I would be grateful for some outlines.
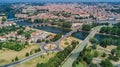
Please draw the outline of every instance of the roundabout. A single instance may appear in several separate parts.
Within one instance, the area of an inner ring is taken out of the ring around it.
[[[48,51],[54,50],[58,47],[57,46],[56,44],[46,44],[48,45],[44,46],[44,49]]]

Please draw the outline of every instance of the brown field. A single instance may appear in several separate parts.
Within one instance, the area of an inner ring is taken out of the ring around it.
[[[44,63],[48,61],[48,60],[56,55],[56,53],[51,53],[43,55],[42,55],[33,59],[22,64],[19,64],[13,67],[36,67],[36,64],[39,63]]]
[[[20,51],[15,51],[6,49],[0,50],[0,65],[8,64],[8,63],[12,62],[12,59],[15,59],[16,56],[20,59],[24,58],[26,54],[26,53],[39,48],[39,46],[35,45],[30,45],[28,46],[22,50]]]
[[[72,41],[75,41],[73,40],[77,41],[82,42],[81,40],[73,37],[69,37],[67,38],[63,40],[62,40],[60,44],[63,49],[68,46],[71,45]]]

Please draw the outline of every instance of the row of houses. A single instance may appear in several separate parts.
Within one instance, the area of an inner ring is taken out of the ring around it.
[[[16,25],[16,23],[12,22],[3,22],[5,23],[0,22],[0,28],[9,26]]]
[[[55,36],[51,36],[54,35],[47,32],[39,31],[35,31],[37,32],[33,32],[31,35],[30,41],[31,40],[33,42],[37,42],[38,39],[43,40],[49,40],[53,38]]]
[[[54,35],[47,32],[42,31],[38,31],[32,32],[29,39],[26,39],[24,35],[18,35],[16,31],[14,32],[10,32],[9,34],[2,36],[0,36],[0,40],[4,42],[12,39],[13,40],[17,40],[17,42],[21,43],[25,43],[26,41],[29,42],[35,42],[33,43],[37,42],[38,39],[43,40],[49,40],[53,38],[55,36],[51,36]]]

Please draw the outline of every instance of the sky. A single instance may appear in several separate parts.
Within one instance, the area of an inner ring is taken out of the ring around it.
[[[120,2],[120,0],[0,0],[0,2]]]

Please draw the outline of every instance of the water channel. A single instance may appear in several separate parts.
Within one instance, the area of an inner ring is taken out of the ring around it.
[[[68,31],[63,30],[65,29],[55,27],[45,26],[40,26],[42,27],[38,27],[35,29],[43,30],[49,32],[51,32],[57,34],[61,33],[61,34],[65,35]],[[72,35],[72,36],[77,38],[81,40],[84,40],[86,38],[89,33],[87,32],[80,31],[75,33]],[[107,38],[112,37],[114,39],[115,39],[119,37],[108,36],[104,35],[96,34],[94,37],[98,39],[99,42],[101,42],[103,38]],[[16,22],[17,25],[23,26],[32,25],[32,23],[26,22]],[[8,14],[8,16],[10,19],[15,17],[13,15],[15,14]]]

